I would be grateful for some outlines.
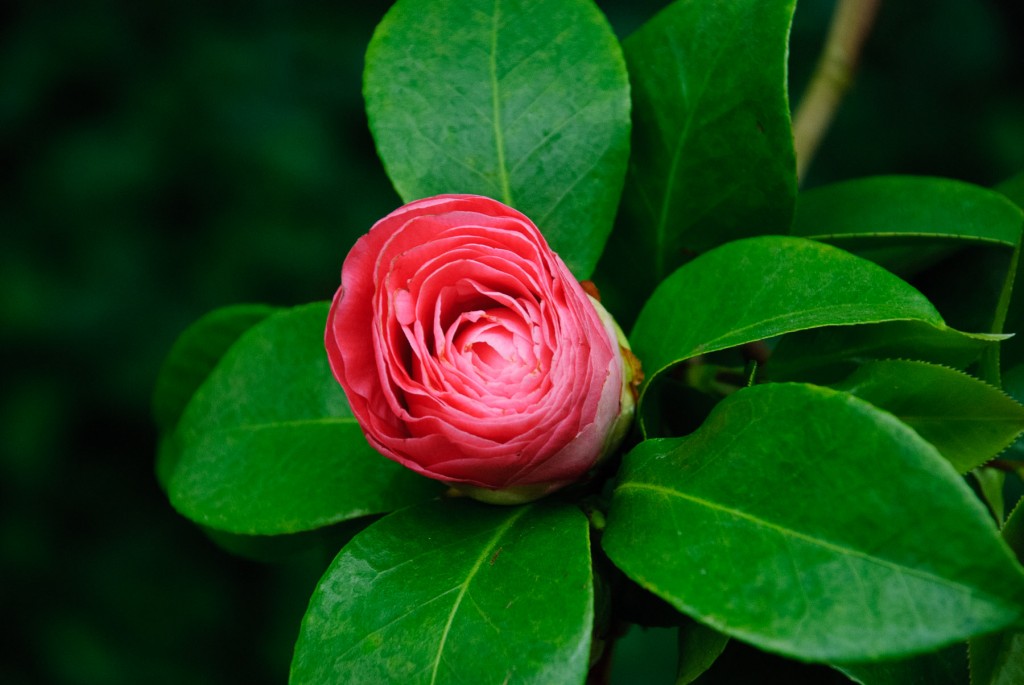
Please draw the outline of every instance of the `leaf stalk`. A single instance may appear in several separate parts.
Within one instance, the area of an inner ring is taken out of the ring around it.
[[[809,84],[794,114],[793,127],[798,180],[802,181],[812,160],[836,113],[841,100],[852,83],[854,74],[862,47],[875,19],[880,0],[838,0],[833,15],[825,45]]]

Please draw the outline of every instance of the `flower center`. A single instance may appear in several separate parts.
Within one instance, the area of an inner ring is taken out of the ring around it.
[[[535,352],[533,326],[507,309],[498,307],[487,310],[475,310],[461,314],[449,330],[447,349],[451,363],[465,373],[472,372],[483,382],[506,383],[517,379],[537,369],[537,357]]]

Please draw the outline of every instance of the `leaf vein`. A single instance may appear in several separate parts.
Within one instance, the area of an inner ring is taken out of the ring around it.
[[[511,194],[509,175],[505,158],[505,144],[501,121],[501,96],[497,72],[498,30],[500,22],[500,0],[494,0],[494,6],[492,18],[491,47],[490,52],[489,71],[492,95],[492,120],[496,146],[497,162],[503,203],[513,207],[513,200]]]
[[[485,562],[493,553],[501,539],[525,513],[529,511],[529,507],[522,507],[498,528],[473,565],[469,570],[464,581],[459,587],[459,591],[448,617],[442,633],[434,663],[430,683],[432,685],[436,683],[439,669],[446,642],[451,630],[455,617],[472,581]]]
[[[619,485],[618,490],[648,490],[667,497],[686,500],[714,511],[719,511],[754,524],[758,526],[778,533],[836,553],[841,556],[854,557],[892,569],[899,575],[904,574],[913,575],[945,586],[972,594],[974,589],[962,584],[920,569],[902,566],[895,562],[857,549],[846,547],[828,540],[818,538],[758,517],[743,511],[692,495],[651,483],[629,482]]]
[[[695,93],[682,128],[676,140],[665,183],[665,189],[655,229],[657,250],[656,255],[656,279],[665,277],[665,259],[666,227],[672,199],[672,190],[675,185],[683,150],[686,148],[690,131],[696,116],[697,104],[703,97],[712,79],[711,78],[728,46],[740,22],[734,22],[729,31],[724,37],[704,76],[703,81]],[[666,33],[667,43],[678,65],[683,64],[688,60],[680,59],[677,37],[675,33]],[[686,100],[685,73],[681,68],[678,73],[681,93]]]
[[[699,353],[719,349],[716,345],[720,345],[721,341],[742,335],[748,331],[773,322],[795,317],[795,312],[786,312],[781,314],[763,319],[749,325],[730,330],[713,339],[693,348],[687,354],[691,356]],[[819,324],[800,324],[800,327],[785,332],[795,332],[823,326],[858,325],[896,321],[920,321],[926,323],[933,323],[924,319],[917,319],[909,318],[891,318],[841,323]],[[851,304],[825,306],[802,310],[799,313],[800,317],[824,311],[833,312],[847,310],[856,310],[865,306],[861,303],[849,303]],[[730,347],[740,343],[728,342]],[[766,337],[765,335],[758,335],[755,339]],[[767,335],[774,335],[778,333],[771,333]]]
[[[399,622],[418,611],[458,589],[458,586],[454,586],[429,599],[419,603],[413,607],[364,635],[343,652],[337,655],[333,660],[337,663],[341,663],[349,654],[373,636],[381,633],[391,626]]]
[[[349,416],[347,417],[324,417],[305,419],[294,419],[275,421],[269,421],[265,423],[245,423],[221,427],[202,427],[192,430],[193,433],[213,434],[221,434],[239,432],[256,432],[267,430],[286,428],[299,428],[316,425],[357,425],[356,418]]]

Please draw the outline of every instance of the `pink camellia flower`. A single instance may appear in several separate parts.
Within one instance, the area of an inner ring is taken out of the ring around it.
[[[327,323],[325,341],[330,364],[370,444],[386,456],[426,476],[452,484],[457,489],[487,502],[504,503],[529,501],[578,480],[623,438],[633,411],[632,366],[623,364],[621,331],[597,301],[589,297],[528,218],[500,202],[482,196],[444,195],[411,202],[378,221],[347,255]]]

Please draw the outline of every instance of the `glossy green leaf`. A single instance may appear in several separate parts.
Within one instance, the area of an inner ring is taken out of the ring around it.
[[[1016,630],[1009,630],[976,638],[970,641],[971,685],[1018,685],[1024,681],[1024,631]],[[1002,529],[1002,535],[1022,563],[1024,563],[1024,513],[1022,509],[1023,499],[1011,513]]]
[[[634,352],[643,363],[649,382],[673,364],[695,356],[795,331],[822,326],[861,324],[895,320],[914,320],[939,328],[945,327],[940,315],[921,293],[880,267],[832,246],[801,238],[774,236],[763,236],[728,243],[705,254],[682,267],[661,283],[643,308],[629,338]]]
[[[620,47],[607,21],[591,0],[449,0],[398,0],[377,28],[367,52],[364,91],[371,130],[388,174],[404,201],[445,193],[472,193],[493,197],[527,214],[537,225],[578,278],[588,278],[600,255],[617,211],[629,150],[629,83]]]
[[[219,309],[207,314],[188,327],[177,339],[164,361],[156,381],[153,398],[153,414],[160,431],[169,431],[176,424],[189,400],[219,360],[240,335],[275,311],[274,307],[263,305],[236,305]]]
[[[799,194],[792,233],[828,242],[876,262],[902,276],[912,275],[947,258],[955,260],[952,266],[941,265],[941,278],[946,281],[962,269],[967,259],[957,255],[957,249],[965,245],[979,245],[1002,248],[1008,253],[1018,244],[1024,219],[1021,210],[995,191],[952,179],[909,176],[881,176],[856,179],[818,188]],[[977,294],[973,292],[964,305],[978,309]],[[959,296],[964,290],[962,282],[953,292]],[[968,288],[978,281],[964,278]],[[950,309],[942,308],[949,318]]]
[[[857,364],[868,360],[886,358],[912,358],[962,369],[976,361],[983,352],[1008,337],[1004,335],[964,333],[948,327],[910,320],[886,322],[861,326],[832,326],[801,331],[783,336],[778,342],[769,361],[761,371],[772,380],[810,380],[822,383],[837,382],[854,371]]]
[[[856,179],[817,188],[800,194],[792,229],[792,234],[826,241],[848,249],[856,245],[878,245],[898,239],[920,238],[997,244],[1013,248],[1019,241],[1024,220],[1021,210],[995,191],[952,179],[908,176],[880,176]]]
[[[940,650],[901,660],[836,666],[836,668],[855,682],[864,685],[968,685],[969,677],[967,650],[965,643],[956,643]]]
[[[632,154],[623,201],[623,219],[611,238],[599,281],[629,292],[628,301],[641,302],[664,277],[692,256],[726,242],[751,235],[789,232],[796,190],[795,165],[787,94],[786,61],[794,1],[746,0],[709,3],[696,0],[676,0],[623,42],[633,90],[633,122]],[[618,303],[612,302],[612,311],[619,312]]]
[[[440,487],[376,453],[366,442],[328,365],[322,339],[329,304],[320,303],[278,312],[246,331],[221,359],[186,407],[170,444],[180,453],[168,486],[170,501],[182,514],[202,525],[228,532],[256,535],[293,533],[313,529],[360,516],[387,511],[434,496]]]
[[[644,441],[624,458],[602,543],[611,560],[635,581],[701,622],[760,648],[805,660],[845,663],[901,658],[1015,624],[1024,616],[1024,573],[995,529],[988,513],[948,462],[930,444],[892,416],[849,394],[804,384],[770,384],[744,388],[722,401],[699,431],[687,437]]]
[[[466,501],[439,501],[396,512],[369,527],[345,547],[326,572],[313,595],[296,644],[290,682],[294,685],[320,685],[356,683],[471,683],[475,685],[525,683],[583,683],[588,669],[593,615],[593,593],[588,521],[577,508],[541,504],[509,508],[488,506]]]
[[[275,308],[263,305],[237,305],[216,310],[204,316],[187,328],[179,337],[164,361],[156,381],[153,397],[153,415],[161,434],[157,450],[156,471],[158,481],[165,490],[180,455],[171,438],[171,434],[192,396],[221,358],[241,334],[274,312]]]
[[[679,658],[676,685],[688,685],[696,680],[709,669],[722,653],[729,641],[728,636],[709,627],[695,621],[688,621],[679,627]]]
[[[892,413],[938,449],[960,473],[965,473],[989,460],[1011,444],[1024,429],[1024,407],[998,389],[962,372],[938,365],[906,360],[885,360],[866,364],[837,387]]]

